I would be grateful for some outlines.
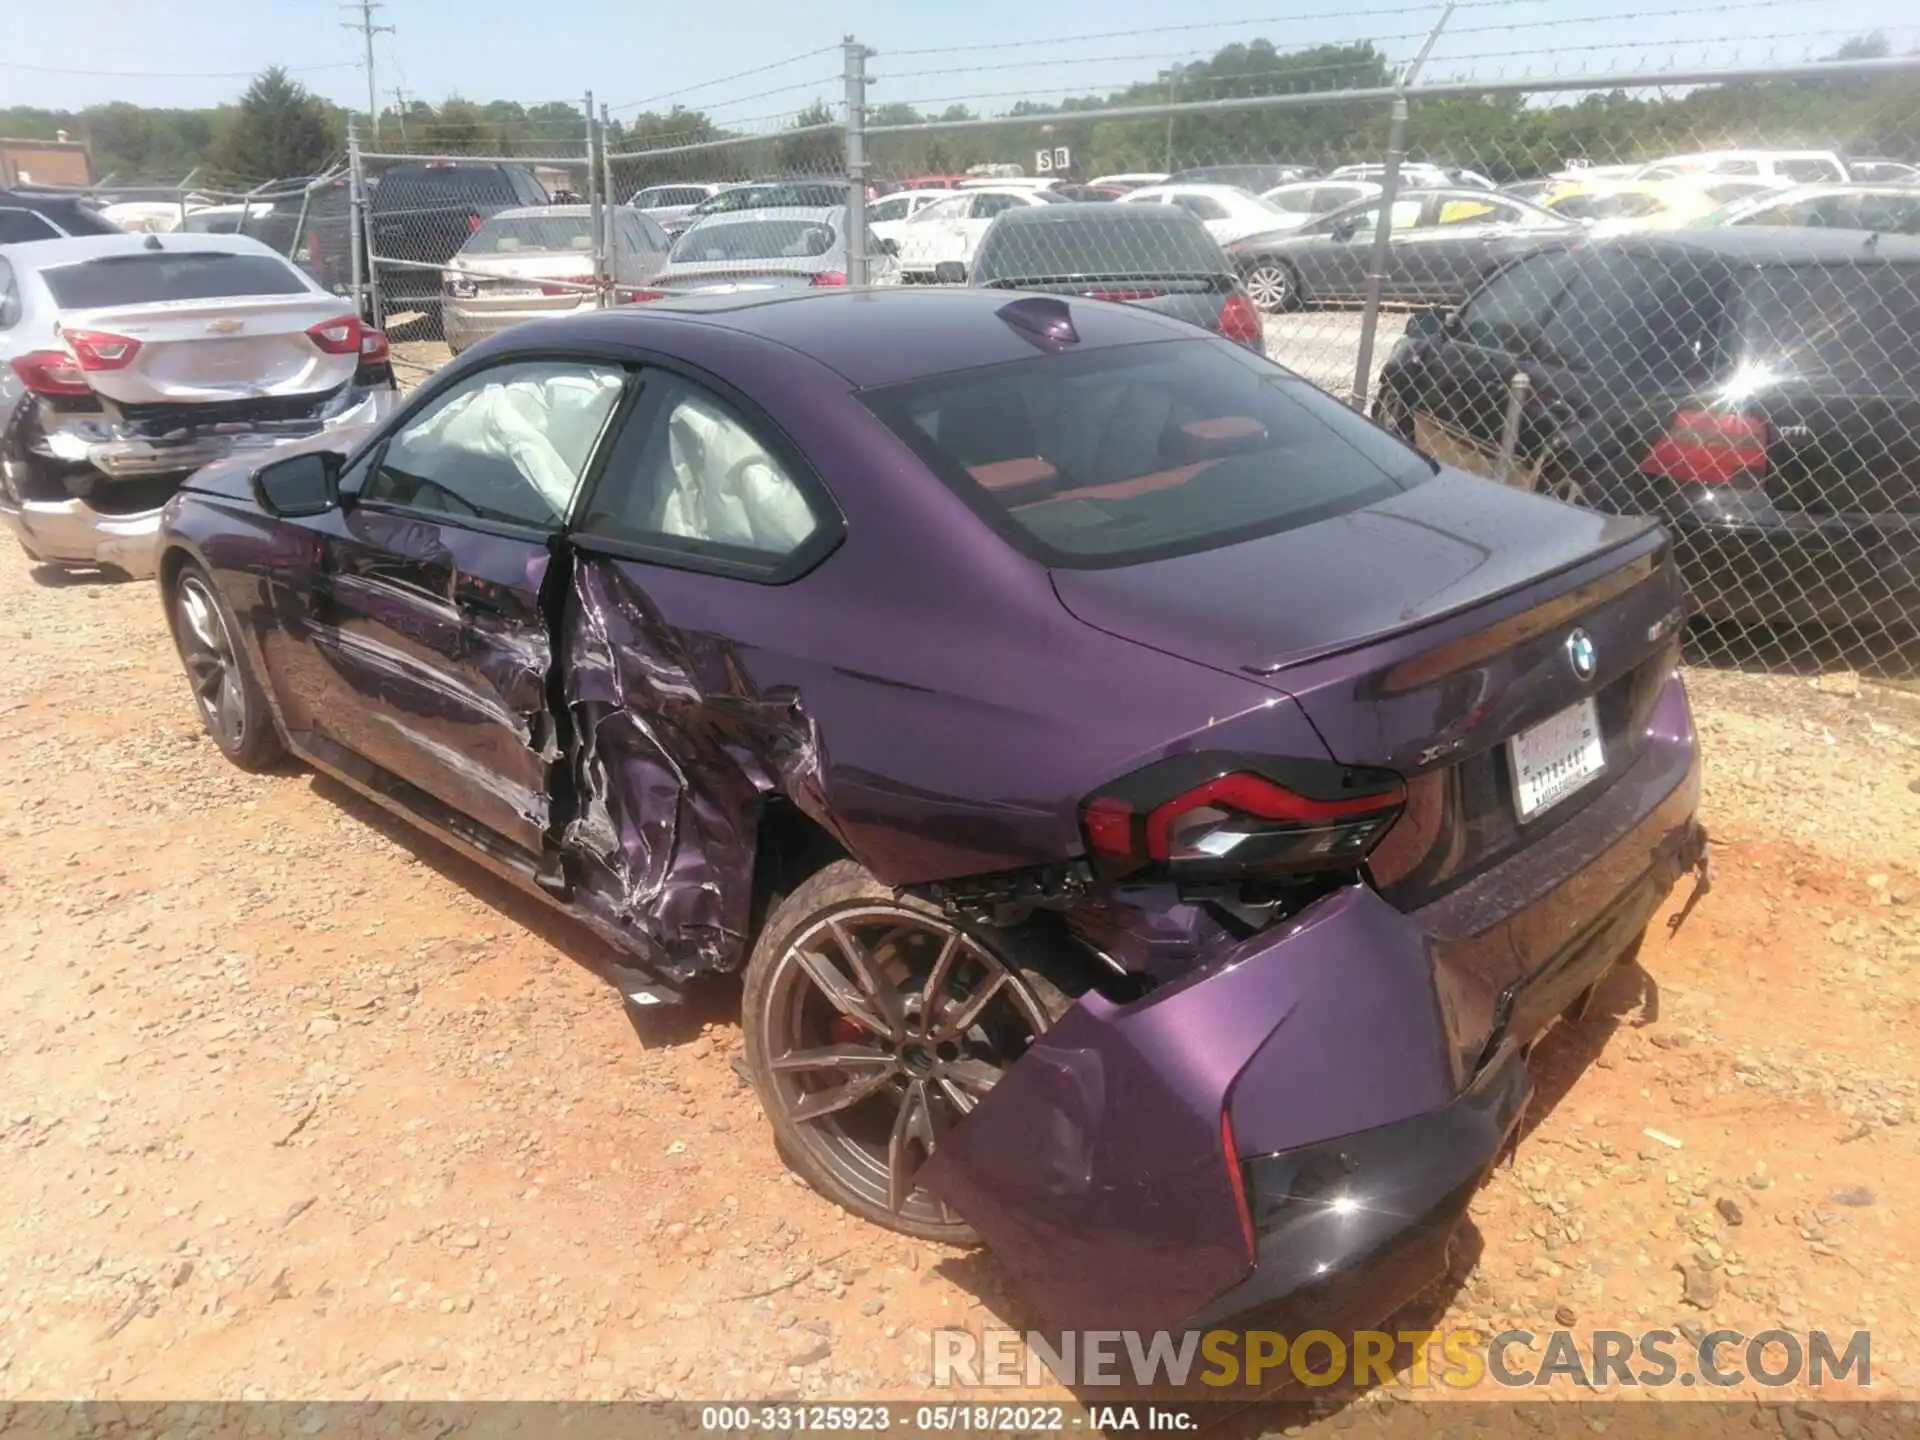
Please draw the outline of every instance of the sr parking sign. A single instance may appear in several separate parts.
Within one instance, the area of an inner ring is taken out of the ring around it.
[[[1036,172],[1040,174],[1063,173],[1069,170],[1071,165],[1070,151],[1068,147],[1058,147],[1050,149],[1042,149],[1036,152]]]

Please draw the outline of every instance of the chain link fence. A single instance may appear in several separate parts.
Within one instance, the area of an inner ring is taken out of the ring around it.
[[[533,314],[652,298],[660,267],[692,262],[704,283],[793,283],[781,254],[746,253],[749,211],[812,209],[835,230],[832,264],[812,267],[809,283],[1000,285],[1152,305],[1254,346],[1446,462],[1609,515],[1652,515],[1669,528],[1692,595],[1694,659],[1791,667],[1912,668],[1920,598],[1920,53],[1563,76],[1422,73],[1452,6],[1431,26],[1429,6],[1404,37],[1412,58],[1390,65],[1380,44],[1234,47],[1104,98],[993,108],[993,90],[873,107],[867,90],[941,75],[948,51],[880,56],[853,39],[815,53],[841,65],[765,94],[812,97],[801,107],[726,125],[680,107],[618,129],[588,101],[576,143],[541,158],[353,151],[347,189],[358,187],[368,248],[344,282],[388,325],[439,326],[452,348]],[[502,222],[512,206],[543,206],[535,186],[579,196],[579,209]],[[1013,43],[981,47],[993,72],[1036,66]],[[484,171],[496,195],[451,194]]]

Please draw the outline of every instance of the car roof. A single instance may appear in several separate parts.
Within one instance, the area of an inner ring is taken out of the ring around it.
[[[1587,242],[1594,248],[1629,245],[1667,250],[1681,249],[1698,254],[1711,254],[1735,266],[1811,264],[1850,265],[1871,261],[1920,262],[1920,239],[1851,229],[1815,227],[1714,227],[1624,233]]]
[[[1221,182],[1179,181],[1170,181],[1143,187],[1132,192],[1133,196],[1183,193],[1222,199],[1246,200],[1251,193],[1243,187]]]
[[[132,234],[90,235],[17,243],[6,247],[7,257],[18,269],[40,269],[116,255],[131,255],[154,251],[179,253],[203,251],[264,256],[285,261],[276,251],[256,239],[236,234],[173,233],[163,234]]]
[[[1059,201],[1054,203],[1006,211],[996,218],[996,225],[1037,225],[1073,221],[1128,225],[1151,224],[1169,225],[1200,224],[1188,212],[1177,207],[1150,206],[1100,201]]]
[[[810,356],[859,388],[909,381],[948,372],[1035,358],[1044,352],[997,313],[1010,304],[1038,299],[985,288],[889,286],[681,297],[541,323],[529,344],[570,338],[676,351],[673,327],[714,327]],[[1206,340],[1204,331],[1136,306],[1066,300],[1079,338],[1075,352],[1178,339]]]
[[[512,207],[496,211],[489,219],[517,219],[556,216],[572,218],[590,217],[593,208],[586,204],[567,204],[561,205]],[[628,205],[621,204],[605,207],[611,209],[629,209]]]
[[[718,228],[723,225],[763,220],[836,222],[844,216],[845,206],[775,206],[749,208],[707,216],[685,233],[709,227]]]

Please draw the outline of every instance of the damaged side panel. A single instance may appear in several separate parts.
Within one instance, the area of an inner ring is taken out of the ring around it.
[[[317,581],[307,630],[315,662],[298,682],[278,676],[280,693],[304,692],[289,723],[312,731],[489,828],[530,856],[540,855],[550,825],[551,769],[560,754],[558,730],[546,696],[553,646],[541,595],[553,560],[544,541],[476,532],[362,505],[322,518],[332,559]]]
[[[653,969],[679,983],[704,970],[735,969],[744,958],[758,823],[766,797],[781,795],[820,817],[820,751],[816,731],[792,689],[756,690],[731,643],[716,635],[671,628],[622,563],[583,552],[574,555],[562,621],[566,662],[557,687],[567,711],[572,751],[561,771],[554,831],[579,880],[576,903],[593,925],[642,954]]]

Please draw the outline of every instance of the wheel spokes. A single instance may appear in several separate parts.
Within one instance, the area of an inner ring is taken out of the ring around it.
[[[926,1036],[935,1016],[946,1002],[945,990],[955,958],[960,948],[961,936],[957,930],[949,932],[923,987],[919,1019],[919,1034]]]
[[[969,997],[953,1015],[942,1017],[938,1022],[930,1025],[929,1034],[937,1040],[954,1040],[970,1030],[1007,982],[1005,970],[995,969],[975,993]]]
[[[802,1094],[792,1107],[792,1118],[799,1122],[811,1121],[847,1108],[875,1094],[892,1080],[894,1072],[890,1069],[878,1069],[838,1086]]]
[[[223,671],[223,679],[217,704],[218,715],[229,736],[237,739],[244,732],[244,712],[239,687],[230,671]]]
[[[828,924],[852,971],[856,983],[886,1028],[887,1037],[898,1041],[908,1038],[900,993],[889,978],[878,966],[869,952],[838,919],[829,919]]]
[[[217,656],[225,652],[219,624],[213,613],[210,601],[197,585],[188,585],[182,588],[182,611],[190,629],[208,653]]]
[[[871,1010],[861,994],[826,956],[814,950],[797,948],[794,954],[815,985],[835,1009],[877,1037],[888,1040],[895,1038],[883,1020]]]
[[[926,1155],[931,1155],[937,1141],[930,1099],[925,1081],[917,1079],[909,1083],[894,1124],[888,1147],[889,1207],[896,1214],[901,1212],[916,1187],[913,1182],[919,1166],[914,1163],[915,1145]]]
[[[776,1070],[852,1072],[877,1066],[890,1069],[898,1065],[895,1057],[874,1047],[844,1044],[788,1052],[768,1062]]]

